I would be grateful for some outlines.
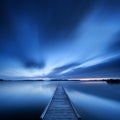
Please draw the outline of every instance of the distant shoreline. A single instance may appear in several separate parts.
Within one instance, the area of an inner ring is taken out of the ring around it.
[[[0,79],[0,82],[20,82],[27,81],[28,83],[28,81],[32,82],[35,81],[33,82],[40,81],[74,81],[87,82],[104,82],[104,81],[108,83],[109,84],[120,84],[120,79],[110,79],[96,80],[73,80],[61,79],[57,79],[45,80],[39,79],[41,80],[6,80]]]

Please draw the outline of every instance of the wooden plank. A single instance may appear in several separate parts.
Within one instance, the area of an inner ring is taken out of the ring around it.
[[[71,102],[64,88],[60,85],[58,85],[54,93],[54,94],[46,108],[40,118],[42,119],[40,120],[81,120],[81,118],[77,112],[75,108]]]

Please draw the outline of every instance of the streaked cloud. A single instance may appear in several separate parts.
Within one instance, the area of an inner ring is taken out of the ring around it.
[[[120,5],[120,1],[116,0],[52,0],[41,0],[37,1],[37,0],[26,1],[22,0],[18,1],[12,0],[7,0],[3,1],[0,1],[0,65],[0,77],[5,79],[14,78],[34,77],[39,78],[76,78],[84,77],[88,78],[95,77],[120,77],[119,61],[120,55]]]

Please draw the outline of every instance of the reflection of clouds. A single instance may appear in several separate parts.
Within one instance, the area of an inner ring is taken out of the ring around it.
[[[4,103],[0,105],[1,106],[5,107],[7,103],[7,106],[13,107],[11,106],[19,106],[24,105],[22,106],[31,105],[29,106],[36,105],[41,105],[47,103],[52,96],[53,92],[54,94],[55,85],[50,85],[47,83],[42,83],[40,84],[39,82],[35,83],[36,82],[29,82],[31,83],[27,82],[28,83],[20,82],[13,82],[9,83],[9,81],[6,86],[6,84],[2,85],[2,87],[0,89],[0,97],[1,95],[0,103]]]
[[[49,96],[47,95],[51,95],[51,94],[54,89],[55,88],[47,85],[48,84],[44,85],[37,85],[33,84],[29,85],[31,84],[25,84],[27,83],[23,84],[24,83],[20,84],[16,83],[18,84],[7,86],[3,86],[1,90],[2,92],[6,92],[7,94],[7,91],[10,95],[10,93],[15,94],[16,94],[20,93],[18,94],[25,93],[23,94],[31,92],[32,93],[37,93],[41,94]]]
[[[90,82],[92,81],[88,82],[90,81],[84,81],[86,82],[83,81],[79,84],[84,84],[82,85],[86,84],[90,85],[91,84],[95,85],[96,84],[107,84],[106,81],[94,81]]]
[[[112,119],[114,118],[116,120],[120,119],[120,113],[119,115],[120,108],[120,104],[119,102],[107,99],[98,97],[93,95],[86,94],[81,92],[74,91],[70,91],[69,93],[68,91],[70,98],[71,98],[75,105],[76,106],[78,107],[79,111],[82,111],[84,108],[85,112],[86,112],[90,114],[99,118],[100,119]],[[85,114],[84,112],[83,114]]]

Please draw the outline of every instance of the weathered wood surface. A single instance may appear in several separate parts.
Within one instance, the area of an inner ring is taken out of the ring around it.
[[[52,98],[48,105],[43,113],[41,117],[42,120],[78,120],[78,119],[80,120],[81,118],[77,112],[69,99],[69,98],[66,93],[64,89],[61,85],[58,85]]]

